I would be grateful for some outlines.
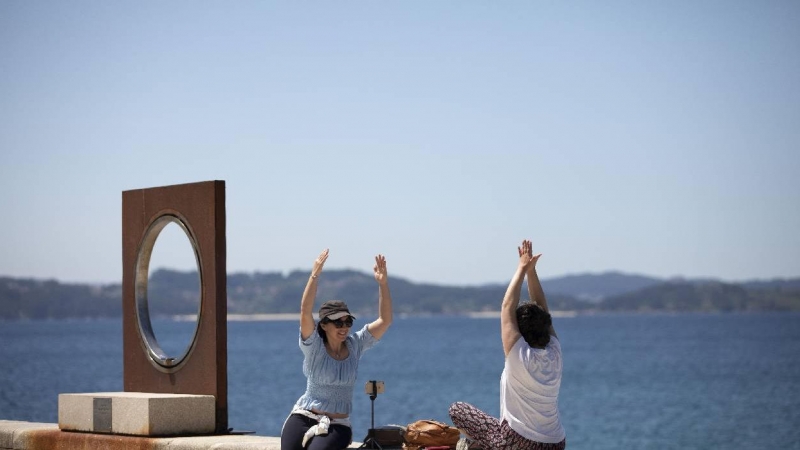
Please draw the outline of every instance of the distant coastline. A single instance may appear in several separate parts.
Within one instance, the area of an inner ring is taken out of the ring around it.
[[[577,315],[619,312],[634,313],[800,311],[800,278],[750,281],[739,283],[726,283],[714,280],[662,279],[616,272],[599,274],[574,275],[542,280],[550,308],[556,317],[573,317]],[[61,283],[57,280],[0,277],[0,319],[7,320],[122,317],[122,288],[120,284],[98,285]],[[227,280],[227,309],[230,321],[258,321],[295,320],[300,300],[309,272],[296,271],[285,275],[281,273],[231,273]],[[392,278],[390,285],[397,317],[443,315],[483,318],[495,317],[506,288],[504,284],[473,286],[450,286],[414,283],[401,278]],[[151,316],[156,317],[194,317],[199,305],[199,286],[197,273],[161,269],[151,273],[148,288]],[[349,270],[331,270],[324,273],[319,284],[317,299],[344,299],[354,313],[370,316],[376,313],[377,291],[372,274]]]
[[[259,322],[282,321],[299,321],[299,313],[276,313],[272,314],[258,313],[253,314],[227,314],[227,322]],[[474,319],[500,319],[500,311],[483,311],[481,312],[467,312],[456,316]],[[551,311],[551,315],[556,318],[571,318],[580,314],[576,311]],[[188,322],[192,322],[196,320],[196,315],[187,314],[185,315],[175,315],[170,317],[173,321]],[[402,314],[400,318],[412,317],[419,316],[414,314]],[[430,316],[430,314],[426,314],[423,316]]]

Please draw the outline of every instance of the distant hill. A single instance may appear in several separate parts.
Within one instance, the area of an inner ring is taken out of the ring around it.
[[[475,287],[446,286],[431,284],[417,284],[395,276],[390,282],[394,311],[401,314],[456,314],[479,311],[494,311],[499,309],[506,287],[499,285],[490,285]],[[266,312],[297,312],[300,298],[309,276],[308,272],[295,271],[284,277],[277,273],[265,274],[236,274],[228,277],[228,311],[245,313]],[[329,270],[324,272],[319,282],[317,296],[318,301],[329,299],[341,299],[347,302],[351,310],[369,314],[377,313],[377,285],[372,275],[350,270]],[[549,300],[553,306],[557,305],[562,309],[577,309],[589,306],[571,297],[554,293]]]
[[[579,299],[597,302],[607,297],[628,293],[664,282],[660,279],[646,276],[624,274],[620,272],[607,272],[599,274],[590,274],[570,275],[542,280],[542,285],[546,293],[551,292],[569,295]]]
[[[742,283],[743,286],[749,289],[760,290],[772,290],[787,291],[800,290],[800,278],[796,278],[792,279],[784,279],[762,280],[753,280]]]
[[[800,278],[743,282],[739,284],[705,280],[661,280],[650,277],[611,272],[600,274],[571,275],[542,281],[551,309],[584,312],[642,312],[781,311],[800,310]],[[121,286],[117,284],[103,285],[67,284],[52,280],[0,277],[0,319],[33,319],[119,317],[121,313]],[[498,310],[506,288],[505,283],[480,286],[448,286],[413,282],[393,276],[389,281],[397,314],[455,314]],[[228,275],[228,312],[236,314],[275,313],[296,313],[309,272],[295,271],[285,275],[278,273],[233,273]],[[152,315],[194,314],[197,310],[198,280],[196,273],[165,270],[158,270],[150,275],[149,292]],[[336,298],[346,300],[355,314],[374,315],[377,311],[377,286],[371,274],[348,270],[326,270],[320,279],[317,301]],[[523,298],[528,297],[523,286]]]
[[[792,285],[780,283],[773,286],[756,289],[749,288],[744,285],[715,282],[696,283],[683,281],[663,283],[635,291],[607,298],[602,303],[602,311],[648,312],[722,312],[745,311],[800,311],[800,290],[782,287]]]
[[[115,317],[121,315],[121,301],[122,291],[120,285],[97,286],[85,284],[63,284],[53,280],[20,279],[0,277],[0,319],[40,319],[82,317]]]

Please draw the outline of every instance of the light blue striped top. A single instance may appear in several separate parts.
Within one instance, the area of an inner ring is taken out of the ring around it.
[[[309,410],[313,409],[330,413],[339,413],[350,414],[352,407],[353,388],[356,380],[359,360],[363,352],[371,348],[379,342],[368,330],[366,324],[362,329],[348,336],[345,342],[349,352],[348,358],[342,361],[338,361],[329,355],[325,348],[325,344],[316,329],[308,339],[304,341],[301,334],[299,345],[304,354],[303,372],[307,378],[307,385],[306,392],[297,400],[296,407]]]

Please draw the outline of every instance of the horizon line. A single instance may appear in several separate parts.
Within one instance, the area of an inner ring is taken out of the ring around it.
[[[756,282],[787,281],[800,279],[800,275],[788,277],[778,276],[732,280],[719,277],[707,276],[690,277],[683,275],[674,275],[667,277],[628,272],[616,269],[609,269],[604,271],[592,272],[569,273],[540,279],[544,282],[565,278],[576,277],[615,275],[648,278],[662,282],[679,281],[695,282],[710,281],[732,284],[736,284]],[[84,284],[96,286],[108,286],[122,283],[121,276],[119,281],[103,281],[69,280],[52,277],[18,276],[0,274],[0,278],[10,278],[39,281],[55,281],[61,284]],[[424,284],[440,286],[461,287],[482,287],[500,285],[505,286],[509,281],[503,281],[467,284],[453,283],[441,283],[425,281],[418,281],[399,275],[389,276],[415,284]],[[292,269],[281,271],[263,271],[259,270],[249,271],[228,271],[227,276],[239,274],[253,275],[264,274],[280,274],[284,279],[297,272],[310,273],[310,270],[300,269]],[[369,276],[371,272],[350,268],[329,268],[327,272],[355,272]],[[196,272],[196,270],[185,270],[166,268],[159,268],[155,271],[164,270],[181,273],[189,273]]]

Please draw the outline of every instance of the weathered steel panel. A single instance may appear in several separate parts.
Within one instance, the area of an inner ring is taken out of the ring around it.
[[[126,191],[122,192],[123,324],[123,383],[125,392],[142,392],[212,395],[216,398],[216,433],[225,433],[228,428],[227,399],[227,319],[225,181],[204,182]],[[150,224],[166,214],[180,217],[196,240],[199,250],[201,286],[201,303],[195,347],[176,371],[166,372],[148,355],[147,348],[138,324],[135,286],[137,260],[145,233]]]

